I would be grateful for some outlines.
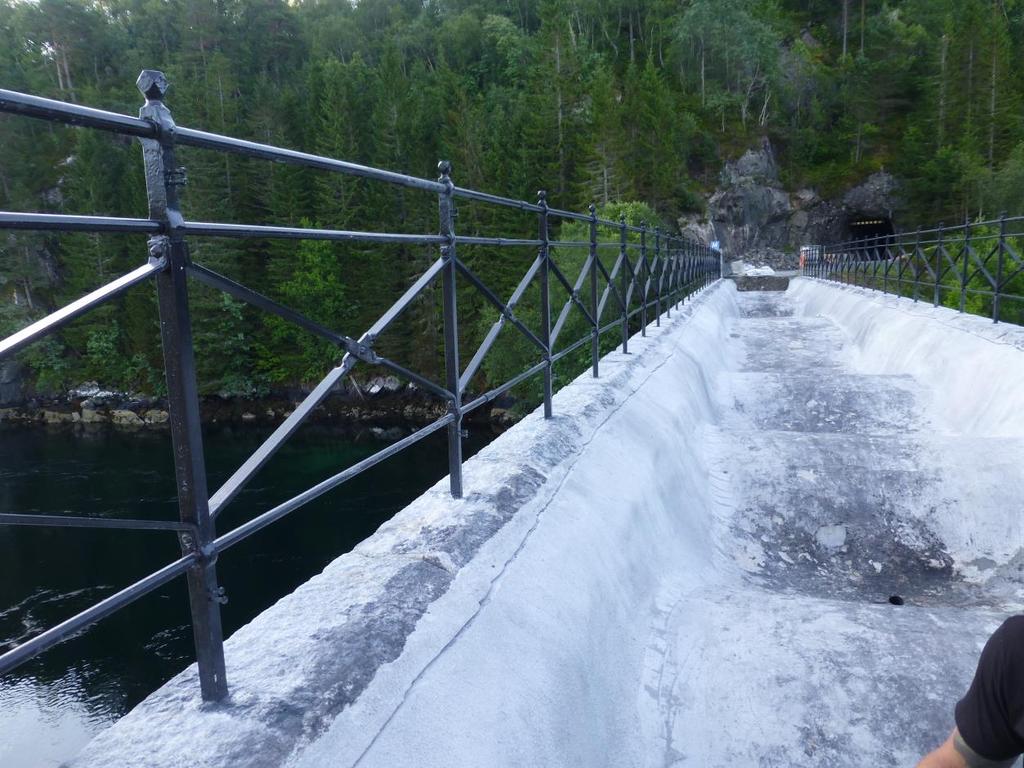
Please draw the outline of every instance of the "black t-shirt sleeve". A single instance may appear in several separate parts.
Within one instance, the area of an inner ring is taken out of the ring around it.
[[[1024,753],[1024,616],[1015,616],[1005,621],[990,638],[983,649],[973,681],[967,693],[957,704],[955,710],[956,725],[965,743],[979,755],[992,760],[1008,759]]]

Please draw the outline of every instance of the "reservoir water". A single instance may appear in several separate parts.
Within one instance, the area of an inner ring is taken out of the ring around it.
[[[89,739],[194,660],[186,590],[181,578],[0,679],[0,767],[33,768],[56,766],[76,753]],[[234,547],[218,563],[219,578],[230,600],[222,612],[227,635],[374,532],[378,526],[447,473],[445,436],[442,430]],[[0,427],[0,511],[175,520],[177,514],[169,434],[165,431],[50,429],[34,427]],[[166,532],[0,527],[0,653],[178,557],[176,535]],[[382,448],[387,442],[368,430],[359,432],[310,426],[292,438],[218,520],[218,531],[225,531]],[[261,442],[271,429],[245,426],[206,429],[206,460],[212,492]],[[465,446],[467,457],[486,444],[493,435],[473,430]]]

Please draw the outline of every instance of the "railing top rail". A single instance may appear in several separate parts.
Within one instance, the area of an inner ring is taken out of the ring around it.
[[[159,234],[165,229],[161,222],[150,219],[116,217],[34,213],[0,211],[0,229],[11,229],[35,231],[53,231],[107,233]]]
[[[270,160],[343,173],[437,193],[445,190],[445,185],[439,182],[326,157],[184,127],[176,126],[173,130],[175,143],[197,148],[219,150]],[[160,138],[162,129],[150,120],[78,105],[0,88],[0,111],[143,138],[153,139]]]
[[[159,130],[152,122],[140,118],[4,89],[0,89],[0,112],[15,114],[73,125],[98,129],[143,138],[156,138]]]
[[[444,193],[448,188],[442,182],[367,166],[314,154],[176,125],[173,129],[174,142],[195,148],[224,151],[251,157],[346,174],[435,193]],[[0,88],[0,112],[14,114],[147,139],[160,139],[162,129],[150,120]],[[534,213],[546,212],[548,216],[582,222],[596,221],[599,226],[622,229],[623,223],[556,208],[454,185],[451,191],[454,197],[484,202]],[[105,224],[97,220],[91,223],[101,228],[91,229],[85,220],[73,220],[68,217],[68,226],[82,227],[71,231],[107,232],[118,231],[160,231],[156,229],[130,229],[128,224]],[[66,229],[57,218],[49,222],[40,218],[34,222],[41,229]],[[6,228],[31,228],[18,225],[13,214],[3,213],[0,220]],[[635,233],[650,231],[647,227],[626,224],[624,230]],[[664,236],[697,246],[701,244],[688,238],[668,234]]]
[[[436,193],[445,191],[446,187],[440,182],[317,155],[193,129],[179,127],[174,130],[177,144],[198,148],[225,151],[247,156],[346,174]]]

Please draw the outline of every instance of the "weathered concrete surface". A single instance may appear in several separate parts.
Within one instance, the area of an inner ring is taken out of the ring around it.
[[[583,377],[557,395],[555,420],[529,417],[466,465],[467,499],[453,503],[441,483],[358,548],[235,635],[228,644],[228,667],[235,680],[231,705],[202,711],[196,701],[194,671],[184,673],[93,744],[75,765],[419,768],[545,766],[855,767],[912,765],[952,728],[952,705],[966,688],[983,641],[1004,617],[1022,608],[1024,457],[1024,331],[862,291],[796,279],[786,293],[739,293],[725,281],[620,354],[605,358],[600,381]]]
[[[1024,442],[1020,438],[936,437],[937,425],[928,406],[930,383],[893,367],[885,373],[865,374],[854,364],[859,323],[818,316],[817,311],[843,298],[842,289],[824,288],[807,303],[781,293],[738,295],[741,316],[731,324],[730,339],[737,348],[737,366],[718,381],[726,403],[720,422],[707,431],[713,480],[724,484],[714,538],[724,559],[739,564],[745,576],[696,589],[664,587],[649,664],[657,673],[654,713],[664,726],[650,736],[662,740],[663,750],[648,761],[650,766],[911,766],[952,728],[952,706],[970,680],[981,644],[1006,614],[1021,606],[1021,579],[1017,565],[993,536],[974,530],[988,557],[975,557],[957,545],[956,520],[974,503],[973,513],[1001,520],[1014,552],[1024,543],[1015,510],[1024,489]],[[906,603],[900,607],[887,602],[893,595]]]
[[[355,729],[331,758],[333,766],[353,764],[387,725],[425,673],[439,667],[453,645],[465,644],[468,628],[485,625],[484,615],[509,617],[498,595],[514,594],[508,583],[512,571],[533,578],[530,599],[513,610],[514,629],[497,630],[486,642],[507,680],[499,683],[507,692],[530,685],[551,691],[529,705],[530,716],[557,730],[565,696],[588,708],[606,727],[602,739],[585,732],[495,747],[514,765],[555,765],[575,762],[569,755],[585,755],[592,764],[620,748],[633,748],[631,711],[619,705],[636,685],[639,652],[628,652],[649,597],[691,523],[686,518],[648,514],[665,495],[689,495],[696,509],[707,492],[697,465],[678,471],[678,455],[697,451],[696,434],[672,439],[672,446],[649,438],[653,429],[683,434],[687,425],[705,419],[712,405],[700,364],[721,368],[724,334],[720,318],[733,310],[732,290],[719,283],[630,342],[630,355],[613,353],[603,358],[600,380],[584,375],[556,395],[554,420],[533,413],[466,463],[464,499],[451,500],[445,479],[379,529],[375,535],[234,634],[225,645],[231,700],[216,707],[199,703],[195,666],[180,674],[98,738],[71,764],[77,768],[200,766],[276,766],[293,757],[339,719]],[[592,455],[598,451],[613,451],[622,482],[613,482]],[[436,749],[434,757],[451,765],[497,765],[501,758],[476,761]],[[526,567],[522,563],[549,546],[558,550],[549,556],[571,575],[550,566]],[[646,561],[637,562],[620,542],[631,535],[645,542]],[[479,669],[467,683],[486,691],[492,677]],[[582,498],[565,490],[592,473]],[[437,736],[458,738],[455,720],[446,721]],[[423,751],[412,744],[403,753],[414,762]],[[485,723],[485,707],[479,707],[475,726]],[[546,532],[552,525],[573,541]]]

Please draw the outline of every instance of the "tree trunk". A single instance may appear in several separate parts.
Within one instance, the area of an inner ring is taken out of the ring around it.
[[[565,177],[565,152],[564,129],[564,111],[561,72],[561,62],[560,39],[556,36],[555,45],[555,61],[557,112],[558,153],[559,171],[559,197],[564,198],[566,182]]]
[[[62,68],[59,55],[55,55],[53,59],[58,80],[58,88],[62,95],[65,91],[65,87]]]
[[[966,124],[969,130],[972,126],[973,118],[973,71],[975,54],[974,43],[972,39],[969,49],[967,80],[967,107]]]
[[[34,311],[35,307],[31,287],[31,280],[30,276],[33,271],[35,257],[27,246],[21,249],[23,258],[24,270],[21,280],[25,299],[27,306],[30,311]],[[17,290],[15,290],[15,299],[17,299]]]
[[[701,40],[701,60],[700,65],[701,87],[701,105],[703,109],[706,104],[706,53],[704,37],[702,35]]]
[[[939,107],[937,132],[938,138],[938,145],[940,148],[945,145],[945,129],[947,105],[947,64],[948,46],[949,40],[947,35],[943,34],[940,44],[940,74],[938,107]]]
[[[34,302],[31,290],[31,285],[27,276],[23,280],[23,289],[27,306],[30,311],[35,311]]]
[[[64,73],[69,95],[70,101],[77,102],[74,85],[71,76],[68,63],[68,57],[65,49],[62,46],[60,55],[63,62]]]
[[[765,96],[759,118],[759,124],[761,127],[765,127],[767,123],[769,104],[771,97],[771,90],[766,88]]]
[[[223,83],[221,73],[218,71],[218,91],[220,114],[221,130],[227,133]],[[230,153],[224,153],[224,163],[227,198],[227,203],[231,206],[232,194],[232,183],[230,159]]]
[[[988,160],[988,166],[990,171],[994,169],[994,153],[996,118],[997,90],[998,35],[996,31],[996,19],[993,17],[991,67],[989,113]],[[995,16],[997,5],[993,2],[993,16]]]
[[[629,40],[630,56],[630,61],[632,64],[635,60],[634,30],[632,9],[628,13]]]
[[[744,128],[746,128],[747,115],[749,108],[749,103],[753,93],[754,88],[758,81],[759,77],[759,67],[753,74],[746,89],[741,107],[741,121]]]
[[[849,6],[850,0],[842,0],[842,57],[845,58],[848,53],[848,34]]]
[[[861,0],[860,34],[860,56],[864,57],[865,39],[865,31],[866,9],[866,0]]]
[[[0,189],[1,187],[6,200],[10,202],[11,196],[11,191],[7,175],[5,174],[2,166],[0,166]]]

